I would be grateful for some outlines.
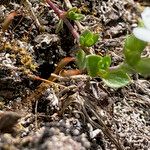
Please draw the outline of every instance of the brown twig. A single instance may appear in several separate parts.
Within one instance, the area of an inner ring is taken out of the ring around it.
[[[33,7],[32,9],[32,4],[28,1],[30,0],[24,0],[23,2],[25,6],[31,15],[32,19],[35,21],[36,25],[39,29],[41,31],[45,30],[44,29],[42,25],[40,23],[37,17],[34,12]]]

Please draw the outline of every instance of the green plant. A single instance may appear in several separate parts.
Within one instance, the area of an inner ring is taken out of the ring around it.
[[[125,41],[124,48],[123,47],[124,60],[120,65],[116,66],[111,66],[111,60],[110,56],[102,56],[104,57],[94,54],[87,54],[89,53],[88,49],[96,44],[95,43],[99,40],[99,35],[94,33],[87,29],[83,31],[81,31],[81,34],[78,33],[71,24],[68,19],[70,19],[76,21],[82,20],[84,18],[83,15],[78,12],[77,8],[70,8],[67,12],[65,11],[60,10],[51,0],[47,0],[47,2],[50,6],[64,23],[67,25],[72,34],[76,40],[78,45],[78,50],[76,54],[76,63],[78,66],[81,72],[86,71],[92,77],[100,77],[104,82],[107,86],[114,88],[119,88],[123,86],[125,86],[131,82],[130,75],[133,73],[138,73],[144,76],[149,76],[150,74],[150,58],[145,58],[141,57],[141,55],[144,49],[147,45],[147,41],[140,40],[140,39],[136,37],[137,34],[132,34],[128,36],[127,37]],[[149,23],[146,19],[146,28],[150,29],[148,25],[150,26],[150,18],[147,14],[148,14],[146,10],[146,14],[146,15],[149,20]],[[145,16],[143,15],[142,15],[144,19],[145,21]],[[79,22],[75,22],[78,24],[79,26]],[[69,3],[69,7],[71,7],[70,5]],[[141,38],[141,33],[140,36]],[[135,29],[134,32],[135,33]]]
[[[124,86],[130,83],[131,81],[129,75],[135,72],[135,73],[139,73],[144,76],[146,76],[150,75],[150,68],[149,61],[150,63],[150,58],[143,58],[141,57],[141,53],[142,53],[147,44],[147,43],[138,39],[133,35],[128,35],[125,41],[123,53],[125,58],[123,62],[119,65],[114,67],[110,67],[111,63],[111,59],[110,56],[106,56],[102,57],[97,55],[87,55],[80,49],[77,54],[77,64],[82,64],[81,66],[79,65],[81,69],[85,69],[86,67],[88,74],[92,77],[101,77],[102,79],[105,83],[107,85],[110,87],[117,88]],[[82,42],[80,43],[82,47],[86,45],[82,45]],[[88,42],[88,40],[83,42]],[[84,66],[84,68],[81,67]]]
[[[66,17],[70,19],[71,20],[79,20],[79,21],[84,19],[84,15],[80,13],[78,13],[78,9],[75,7],[71,8],[67,11]]]
[[[81,45],[81,46],[86,47],[90,47],[94,45],[98,40],[99,39],[99,35],[97,34],[95,34],[89,30],[85,30],[80,36],[79,40]]]

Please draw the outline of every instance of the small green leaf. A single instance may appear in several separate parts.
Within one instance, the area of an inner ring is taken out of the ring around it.
[[[100,69],[105,70],[109,68],[111,64],[111,60],[110,56],[104,56],[100,62],[99,60],[98,66]]]
[[[84,19],[85,16],[83,14],[77,13],[78,9],[75,7],[71,8],[70,10],[68,10],[67,14],[67,18],[71,19],[72,20],[76,20],[80,21]]]
[[[150,76],[150,58],[141,58],[141,59],[135,67],[135,70],[139,73],[144,76]]]
[[[73,7],[69,9],[68,12],[70,11],[77,12],[78,10],[78,8],[77,7]]]
[[[84,15],[70,11],[67,16],[68,18],[72,20],[76,20],[80,21],[84,19]]]
[[[81,49],[77,52],[76,57],[76,62],[80,70],[81,70],[85,69],[86,65],[86,56],[85,52]]]
[[[131,66],[135,66],[138,62],[140,60],[142,51],[143,51],[147,44],[147,43],[138,39],[133,35],[131,35],[126,38],[123,52],[125,56],[125,61]]]
[[[102,79],[107,86],[114,88],[119,88],[125,86],[131,82],[131,80],[129,76],[124,72],[120,70],[116,70],[114,71],[108,72],[106,76],[105,74],[105,78],[102,78]]]
[[[81,46],[87,47],[91,47],[92,46],[98,41],[99,35],[97,34],[95,34],[88,30],[86,30],[80,35],[80,39],[79,39]]]
[[[103,57],[96,55],[90,55],[86,56],[86,65],[88,74],[92,77],[94,77],[98,76],[99,69],[98,64],[100,60],[101,62],[102,58]]]

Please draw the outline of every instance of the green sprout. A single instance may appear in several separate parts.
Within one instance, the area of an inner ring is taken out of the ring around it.
[[[97,34],[95,34],[89,30],[85,30],[80,36],[80,39],[79,39],[81,46],[86,47],[90,47],[94,45],[98,40],[99,39],[99,35]]]
[[[78,9],[75,7],[72,8],[67,11],[67,18],[69,18],[71,20],[76,20],[80,21],[84,19],[85,16],[83,14],[79,13],[78,14]]]
[[[86,55],[86,54],[83,50],[79,50],[76,57],[77,63],[80,69],[86,69],[88,73],[91,77],[101,77],[105,84],[110,87],[115,88],[119,88],[128,85],[131,81],[130,77],[129,75],[135,72],[140,74],[144,76],[149,76],[150,74],[150,58],[144,58],[140,56],[147,45],[147,43],[143,41],[138,39],[132,34],[126,38],[124,46],[123,53],[125,58],[123,63],[115,67],[110,67],[111,65],[111,60],[110,56],[102,56],[104,57],[97,55]],[[86,32],[83,34],[81,34],[80,39],[80,43],[82,47],[87,47],[92,46],[98,41],[93,38],[92,40],[93,34],[90,32]],[[88,43],[90,41],[94,41],[92,42]],[[89,39],[88,35],[90,35]],[[82,43],[81,39],[83,39]],[[84,44],[87,43],[89,44]]]
[[[83,19],[84,17],[85,16],[80,13],[79,13],[77,8],[70,8],[67,12],[65,11],[60,10],[51,0],[47,0],[47,2],[50,6],[64,23],[65,23],[76,40],[78,45],[77,46],[79,49],[76,54],[76,63],[79,68],[81,72],[87,72],[89,76],[94,77],[100,77],[105,84],[110,87],[115,88],[119,88],[128,85],[132,80],[130,79],[130,75],[134,73],[138,73],[142,75],[143,76],[150,76],[150,58],[144,57],[141,56],[143,51],[147,45],[150,40],[150,34],[146,34],[150,32],[150,18],[149,14],[150,12],[150,8],[146,8],[142,14],[142,20],[145,26],[143,27],[138,27],[133,30],[133,34],[130,35],[126,38],[123,50],[124,57],[124,61],[120,64],[117,66],[111,66],[111,60],[110,56],[101,56],[94,54],[87,54],[88,49],[96,44],[96,43],[99,39],[99,35],[92,32],[92,31],[88,30],[80,31],[81,32],[80,36],[79,34],[69,21],[70,20],[74,20],[79,25],[79,21]],[[60,26],[63,23],[61,22]]]

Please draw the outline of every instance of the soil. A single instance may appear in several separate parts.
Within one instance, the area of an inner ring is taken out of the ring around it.
[[[31,5],[34,12],[42,27],[39,27],[36,20],[33,16],[29,7],[22,0],[7,0],[0,2],[0,149],[3,150],[94,150],[150,150],[150,80],[137,74],[132,75],[133,80],[131,84],[125,87],[117,89],[113,89],[106,86],[100,78],[91,78],[86,74],[70,76],[62,76],[61,73],[64,68],[68,70],[78,68],[73,61],[68,64],[56,75],[56,70],[57,66],[62,59],[68,57],[75,57],[76,42],[66,26],[65,25],[57,32],[59,20],[58,16],[50,8],[43,0],[30,0]],[[131,33],[133,28],[137,26],[138,19],[142,11],[146,6],[150,6],[149,0],[138,1],[128,0],[70,0],[72,6],[79,8],[86,18],[80,24],[99,34],[101,38],[92,49],[93,53],[102,55],[109,54],[112,59],[112,66],[117,65],[123,61],[123,46],[126,35]],[[54,1],[61,9],[68,10],[63,1]],[[18,12],[6,23],[7,16],[14,12]],[[149,55],[149,48],[148,46],[143,54]],[[71,22],[74,27],[77,28],[73,21]],[[54,80],[48,81],[53,78]]]

